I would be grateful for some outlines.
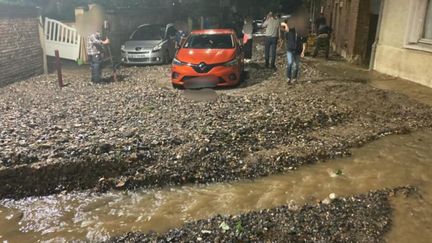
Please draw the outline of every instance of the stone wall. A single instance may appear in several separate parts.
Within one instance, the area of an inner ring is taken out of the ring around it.
[[[0,4],[0,31],[1,35],[0,40],[0,87],[4,86],[17,81],[36,75],[43,73],[43,54],[39,36],[37,12],[36,9],[29,8],[8,6]]]

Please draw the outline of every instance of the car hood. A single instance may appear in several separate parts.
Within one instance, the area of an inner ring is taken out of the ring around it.
[[[137,48],[141,48],[142,50],[151,49],[153,48],[162,42],[163,41],[157,40],[152,40],[148,41],[148,40],[146,41],[128,41],[124,44],[125,48],[124,49],[128,51],[136,51]]]
[[[235,58],[235,49],[189,49],[183,48],[178,51],[177,55],[177,59],[181,61],[194,64],[198,64],[202,62],[209,64],[213,64],[222,63],[230,61]]]

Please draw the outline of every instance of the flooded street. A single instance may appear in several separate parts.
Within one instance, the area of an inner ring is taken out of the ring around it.
[[[432,68],[432,0],[406,1],[359,0],[355,1],[294,0],[246,1],[237,0],[201,1],[162,0],[158,1],[0,0],[0,30],[2,34],[0,58],[0,243],[33,242],[292,242],[432,243]]]
[[[152,231],[163,232],[171,228],[181,226],[184,222],[206,218],[219,214],[238,214],[253,210],[270,208],[282,205],[295,205],[314,202],[325,199],[331,192],[340,197],[363,193],[371,190],[409,185],[418,187],[423,199],[398,197],[391,200],[395,210],[393,225],[391,231],[387,236],[388,242],[428,242],[432,237],[432,131],[423,131],[407,135],[390,136],[353,151],[352,157],[301,168],[297,171],[283,175],[269,177],[257,180],[201,186],[186,186],[169,189],[155,190],[140,190],[133,192],[113,192],[105,194],[76,193],[36,198],[29,198],[17,201],[2,201],[0,209],[0,239],[15,242],[42,240],[70,240],[74,239],[103,240],[111,236],[133,231]]]

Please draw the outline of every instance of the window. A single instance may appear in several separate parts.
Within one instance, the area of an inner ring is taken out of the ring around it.
[[[151,40],[162,40],[164,35],[165,30],[163,26],[153,25],[146,25],[148,26],[143,26],[138,29],[132,34],[131,39],[132,40],[140,41]]]
[[[230,49],[234,48],[234,44],[232,36],[228,34],[212,34],[208,35],[204,34],[199,34],[201,35],[194,35],[190,36],[186,43],[184,47],[186,48],[197,49]]]
[[[426,14],[425,20],[424,33],[423,38],[428,40],[432,40],[432,1],[430,0],[429,1]]]
[[[425,51],[432,52],[432,0],[417,0],[415,1],[410,1],[410,5],[409,20],[407,27],[407,32],[405,46],[407,48]]]

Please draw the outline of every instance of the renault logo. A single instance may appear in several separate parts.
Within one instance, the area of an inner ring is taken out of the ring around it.
[[[205,70],[207,65],[203,62],[198,65],[198,66],[200,70],[204,71]]]

